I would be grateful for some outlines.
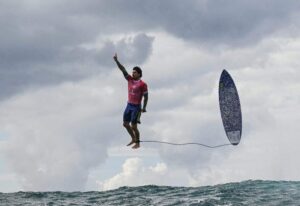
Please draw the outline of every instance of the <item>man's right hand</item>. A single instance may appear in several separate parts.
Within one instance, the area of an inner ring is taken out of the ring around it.
[[[117,53],[115,53],[115,56],[114,54],[113,58],[116,62],[118,60],[117,55]]]

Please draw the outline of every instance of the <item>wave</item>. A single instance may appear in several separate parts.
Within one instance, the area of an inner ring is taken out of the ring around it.
[[[167,205],[228,205],[300,205],[300,182],[292,181],[273,181],[249,180],[244,182],[222,184],[213,186],[191,187],[180,187],[162,186],[150,185],[135,187],[122,187],[114,190],[99,192],[94,191],[88,192],[27,192],[5,193],[0,193],[0,205],[75,205],[122,205],[126,206],[137,205],[158,205],[162,206]]]

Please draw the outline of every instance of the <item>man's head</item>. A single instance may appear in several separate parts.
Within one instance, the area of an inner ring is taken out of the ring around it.
[[[132,75],[134,79],[138,79],[142,77],[142,71],[140,67],[136,66],[133,68]]]

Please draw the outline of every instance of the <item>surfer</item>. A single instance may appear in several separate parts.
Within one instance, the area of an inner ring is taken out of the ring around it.
[[[123,115],[123,126],[125,127],[132,139],[128,145],[136,144],[131,148],[136,149],[140,147],[140,134],[138,128],[137,123],[141,123],[139,119],[142,112],[146,112],[146,108],[148,100],[148,93],[147,84],[141,80],[142,72],[141,68],[137,66],[133,67],[132,76],[128,74],[125,68],[118,60],[117,53],[116,53],[113,58],[116,63],[118,67],[122,72],[125,78],[128,82],[128,102]],[[141,104],[143,98],[143,107]]]

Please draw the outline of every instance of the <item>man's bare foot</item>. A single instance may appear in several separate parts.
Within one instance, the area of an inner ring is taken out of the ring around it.
[[[133,140],[128,144],[126,145],[129,146],[135,143],[135,141]]]
[[[138,149],[140,147],[140,143],[139,142],[135,144],[132,148],[133,149]]]

